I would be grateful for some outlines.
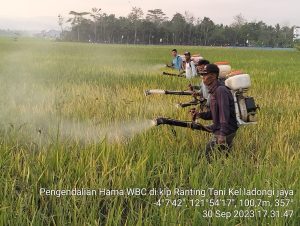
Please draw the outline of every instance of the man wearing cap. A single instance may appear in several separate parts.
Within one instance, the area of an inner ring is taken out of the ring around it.
[[[196,112],[195,110],[191,111],[193,118],[201,118],[205,120],[212,120],[214,124],[205,127],[213,133],[212,139],[207,143],[205,153],[207,159],[210,164],[211,162],[211,155],[213,150],[217,147],[219,151],[228,152],[232,146],[232,143],[238,128],[237,123],[235,112],[234,101],[231,92],[222,82],[218,80],[219,73],[219,69],[217,65],[213,64],[209,64],[204,67],[204,70],[200,72],[203,77],[203,82],[208,88],[210,96],[210,110],[206,112]]]
[[[203,71],[205,66],[206,65],[211,63],[209,61],[205,59],[201,59],[200,61],[199,59],[197,66],[196,65],[197,71],[197,73],[199,73]]]
[[[199,88],[199,93],[196,93],[197,96],[197,94],[199,95],[203,98],[207,100],[207,106],[209,106],[209,95],[207,86],[203,83],[202,78],[201,81]],[[199,61],[196,68],[197,70],[197,74],[203,71],[205,66],[206,65],[210,63],[208,60],[203,59]]]
[[[189,79],[190,79],[196,76],[197,74],[197,72],[196,67],[194,62],[192,61],[190,52],[186,52],[184,53],[185,57],[185,68],[186,78]]]
[[[173,49],[171,53],[173,57],[173,59],[171,65],[172,66],[168,65],[166,66],[169,67],[179,70],[181,70],[183,65],[183,63],[182,59],[177,53],[177,49]]]

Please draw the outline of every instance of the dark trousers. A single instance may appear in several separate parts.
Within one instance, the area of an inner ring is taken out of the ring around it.
[[[233,140],[236,134],[237,133],[233,133],[231,134],[226,136],[225,141],[225,143],[221,144],[217,144],[217,135],[213,135],[212,137],[206,145],[205,153],[207,161],[210,163],[212,162],[212,154],[214,150],[218,150],[218,151],[226,154],[227,157],[230,150],[232,147]]]

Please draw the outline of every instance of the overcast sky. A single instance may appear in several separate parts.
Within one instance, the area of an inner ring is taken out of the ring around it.
[[[184,13],[186,10],[196,17],[202,18],[206,16],[212,19],[215,23],[231,24],[234,16],[241,13],[248,21],[257,21],[262,20],[268,24],[273,25],[277,23],[284,25],[295,26],[300,26],[300,0],[223,0],[189,0],[187,1],[171,0],[90,0],[0,0],[0,28],[22,29],[27,30],[57,29],[57,15],[61,14],[67,17],[70,10],[79,11],[89,11],[94,7],[101,8],[103,12],[116,14],[116,16],[127,16],[133,6],[141,7],[145,14],[150,9],[160,8],[170,17],[177,12]]]

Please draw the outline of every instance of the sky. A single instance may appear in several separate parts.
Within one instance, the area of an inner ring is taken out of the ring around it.
[[[263,21],[270,25],[274,25],[278,23],[282,25],[295,26],[300,26],[300,0],[217,0],[191,0],[187,1],[171,0],[152,0],[148,1],[144,0],[0,0],[0,29],[36,30],[59,29],[57,22],[58,13],[68,18],[68,12],[72,10],[75,11],[90,11],[94,7],[101,8],[103,12],[115,14],[117,16],[127,16],[133,6],[141,7],[146,15],[147,10],[158,8],[162,9],[170,19],[176,12],[183,13],[187,11],[196,18],[210,17],[215,23],[232,24],[234,15],[242,14],[247,21]]]

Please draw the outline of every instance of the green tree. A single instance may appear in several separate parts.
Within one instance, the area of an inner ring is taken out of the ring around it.
[[[141,8],[135,7],[133,7],[131,12],[128,16],[129,21],[130,20],[134,27],[134,44],[136,44],[137,38],[137,32],[138,26],[141,21],[142,15],[143,17],[143,12]]]
[[[147,20],[155,24],[159,25],[168,19],[167,18],[167,17],[165,13],[160,9],[154,9],[152,10],[148,10],[148,12],[146,16],[146,20]]]
[[[84,41],[93,39],[97,41],[112,43],[131,43],[158,44],[163,43],[167,44],[200,45],[222,45],[245,46],[249,45],[254,46],[285,47],[289,47],[293,46],[293,28],[288,26],[281,26],[278,24],[274,26],[268,25],[262,21],[247,22],[245,18],[240,14],[234,17],[232,25],[215,24],[209,17],[199,18],[197,19],[190,13],[186,11],[184,15],[177,13],[169,20],[161,9],[152,9],[147,11],[146,19],[143,19],[143,12],[141,8],[133,7],[131,13],[126,17],[122,17],[116,18],[114,14],[108,15],[97,8],[93,8],[90,13],[70,11],[72,16],[67,22],[71,22],[72,30],[64,32],[63,39],[70,40]],[[63,18],[59,16],[59,24],[63,30]],[[88,13],[92,20],[84,18]]]
[[[83,15],[87,15],[90,13],[86,12],[79,12],[71,11],[68,13],[74,17],[68,19],[67,22],[71,22],[71,25],[77,29],[77,41],[80,41],[80,26],[82,22],[84,19]]]
[[[98,31],[97,29],[99,22],[101,19],[102,14],[101,13],[101,9],[99,8],[94,8],[96,7],[92,8],[92,12],[90,13],[89,13],[92,18],[93,18],[94,26],[94,40],[96,43],[98,39],[97,38],[97,31]]]
[[[176,13],[173,17],[171,21],[171,26],[172,36],[173,44],[183,44],[184,36],[184,30],[186,23],[185,19],[183,15],[179,13]]]
[[[209,18],[208,17],[204,17],[200,24],[200,28],[202,33],[203,33],[203,37],[204,45],[210,45],[210,37],[212,36],[215,26],[214,22]]]

